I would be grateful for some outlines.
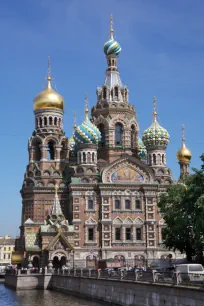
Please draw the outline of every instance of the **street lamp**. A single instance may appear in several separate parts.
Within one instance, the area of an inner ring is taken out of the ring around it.
[[[74,258],[75,251],[73,249],[73,270],[75,267],[75,256]]]

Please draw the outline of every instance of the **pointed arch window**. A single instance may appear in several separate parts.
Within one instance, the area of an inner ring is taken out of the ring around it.
[[[123,127],[121,123],[117,123],[115,127],[115,145],[118,146],[122,146],[123,142]]]
[[[44,117],[44,126],[47,126],[47,117]]]

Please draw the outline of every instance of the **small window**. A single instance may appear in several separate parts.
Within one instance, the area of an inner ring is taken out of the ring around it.
[[[137,229],[136,230],[136,240],[141,240],[141,229],[139,228]]]
[[[88,231],[88,239],[89,241],[93,241],[94,233],[93,227],[92,229],[91,227]]]
[[[8,254],[8,259],[10,259],[10,254]]]
[[[120,200],[116,199],[115,202],[115,209],[120,209]]]
[[[125,200],[125,209],[130,209],[130,200]]]
[[[131,240],[131,228],[126,228],[126,240]]]
[[[8,250],[9,251],[12,249],[9,247]]]
[[[89,199],[88,202],[88,209],[93,209],[93,200]]]
[[[115,231],[115,240],[121,240],[120,235],[121,237],[121,229],[120,228],[116,228]]]
[[[136,209],[141,209],[141,204],[140,200],[136,200]]]
[[[6,254],[4,254],[4,259],[6,259]]]
[[[6,247],[4,247],[4,251],[6,251]]]

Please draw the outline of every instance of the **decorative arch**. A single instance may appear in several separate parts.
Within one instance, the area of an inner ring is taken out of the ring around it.
[[[117,224],[117,225],[121,224],[122,225],[123,224],[123,220],[119,217],[117,217],[113,220],[113,224]]]
[[[138,184],[145,183],[150,183],[154,181],[154,176],[150,168],[146,165],[140,161],[134,158],[132,158],[128,156],[113,162],[113,163],[106,168],[104,170],[102,174],[102,180],[105,184],[106,182],[113,183],[122,183],[131,184],[140,183]]]
[[[109,128],[109,124],[107,120],[101,115],[94,121],[94,125],[98,126],[99,124],[103,124],[106,130],[107,129]]]
[[[51,141],[55,143],[55,145],[59,145],[59,141],[58,138],[52,135],[47,136],[43,141],[43,144],[46,145],[48,145],[48,142]]]

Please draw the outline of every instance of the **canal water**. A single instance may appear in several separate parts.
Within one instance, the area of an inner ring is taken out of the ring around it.
[[[43,291],[44,290],[39,290],[15,291],[10,289],[4,286],[4,284],[0,283],[0,306],[66,306],[99,306],[103,305],[99,303],[70,296],[60,293],[47,290]]]

